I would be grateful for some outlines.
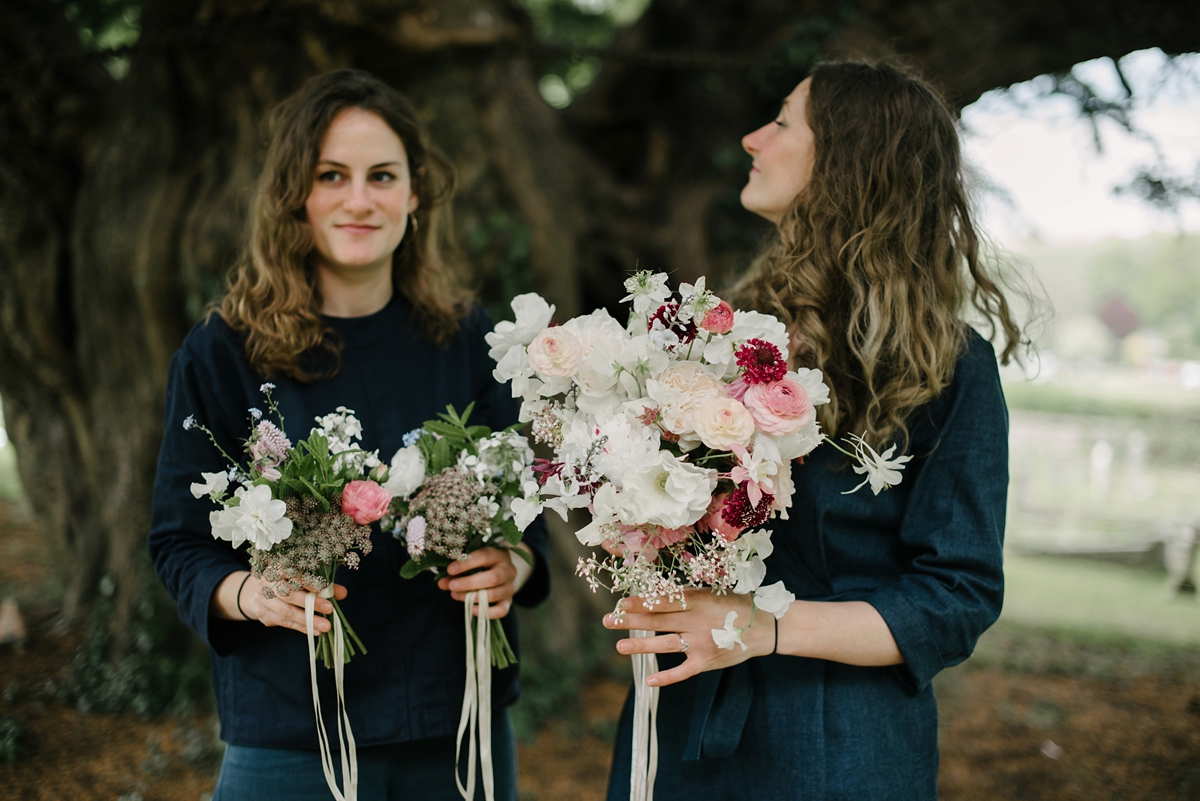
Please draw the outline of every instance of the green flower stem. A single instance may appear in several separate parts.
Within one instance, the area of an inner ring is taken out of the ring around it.
[[[491,650],[493,666],[499,669],[503,669],[517,663],[517,659],[513,651],[499,619],[491,619],[490,624]]]

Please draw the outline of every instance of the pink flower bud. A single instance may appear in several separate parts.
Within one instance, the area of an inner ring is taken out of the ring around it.
[[[732,308],[727,302],[722,300],[716,307],[708,311],[700,323],[701,328],[713,334],[726,334],[731,330],[734,324],[734,313]]]
[[[366,525],[380,519],[386,513],[392,497],[390,493],[374,481],[358,480],[347,483],[343,491],[342,502],[342,512],[348,515],[359,525]]]

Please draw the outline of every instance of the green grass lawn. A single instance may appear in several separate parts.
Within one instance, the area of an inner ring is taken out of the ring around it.
[[[1001,622],[1018,626],[1067,630],[1098,636],[1132,637],[1177,645],[1200,645],[1200,602],[1195,594],[1168,598],[1164,573],[1081,559],[1005,554],[1006,593]]]

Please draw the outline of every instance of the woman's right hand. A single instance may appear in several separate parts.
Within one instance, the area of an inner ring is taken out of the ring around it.
[[[263,596],[262,589],[265,583],[246,571],[235,571],[222,580],[213,595],[212,606],[218,617],[231,620],[256,620],[266,626],[281,626],[306,634],[305,615],[305,601],[307,593],[300,591],[268,599]],[[315,612],[328,615],[333,613],[333,606],[330,600],[318,597],[314,605]],[[314,616],[314,630],[318,635],[331,629],[330,621],[322,617]],[[346,597],[347,591],[343,585],[334,584],[334,597],[340,601]]]

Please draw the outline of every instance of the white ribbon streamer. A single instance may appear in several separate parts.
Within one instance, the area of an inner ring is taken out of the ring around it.
[[[482,590],[467,592],[464,606],[465,614],[464,624],[466,641],[466,683],[456,745],[455,779],[458,790],[465,801],[473,801],[475,789],[477,738],[482,782],[486,801],[494,801],[494,782],[491,740],[491,648],[488,590]],[[459,768],[464,735],[469,729],[467,783],[461,781]],[[479,614],[473,616],[472,611],[477,605]]]
[[[660,688],[647,686],[646,679],[659,670],[655,653],[633,654],[634,695],[631,784],[630,801],[652,801],[658,760],[657,723],[656,719]],[[631,637],[635,638],[655,636],[655,631],[631,630]]]
[[[314,620],[315,600],[318,594],[309,592],[305,600],[305,619],[308,638],[312,691],[322,766],[327,783],[336,801],[357,801],[358,772],[355,741],[351,731],[349,718],[345,708],[344,685],[344,634],[340,616],[336,612],[331,616],[332,628],[325,636],[333,637],[333,666],[338,704],[338,736],[344,793],[340,792],[336,780],[331,750],[320,707],[317,679]],[[320,597],[328,599],[333,598],[333,585],[319,592]]]

